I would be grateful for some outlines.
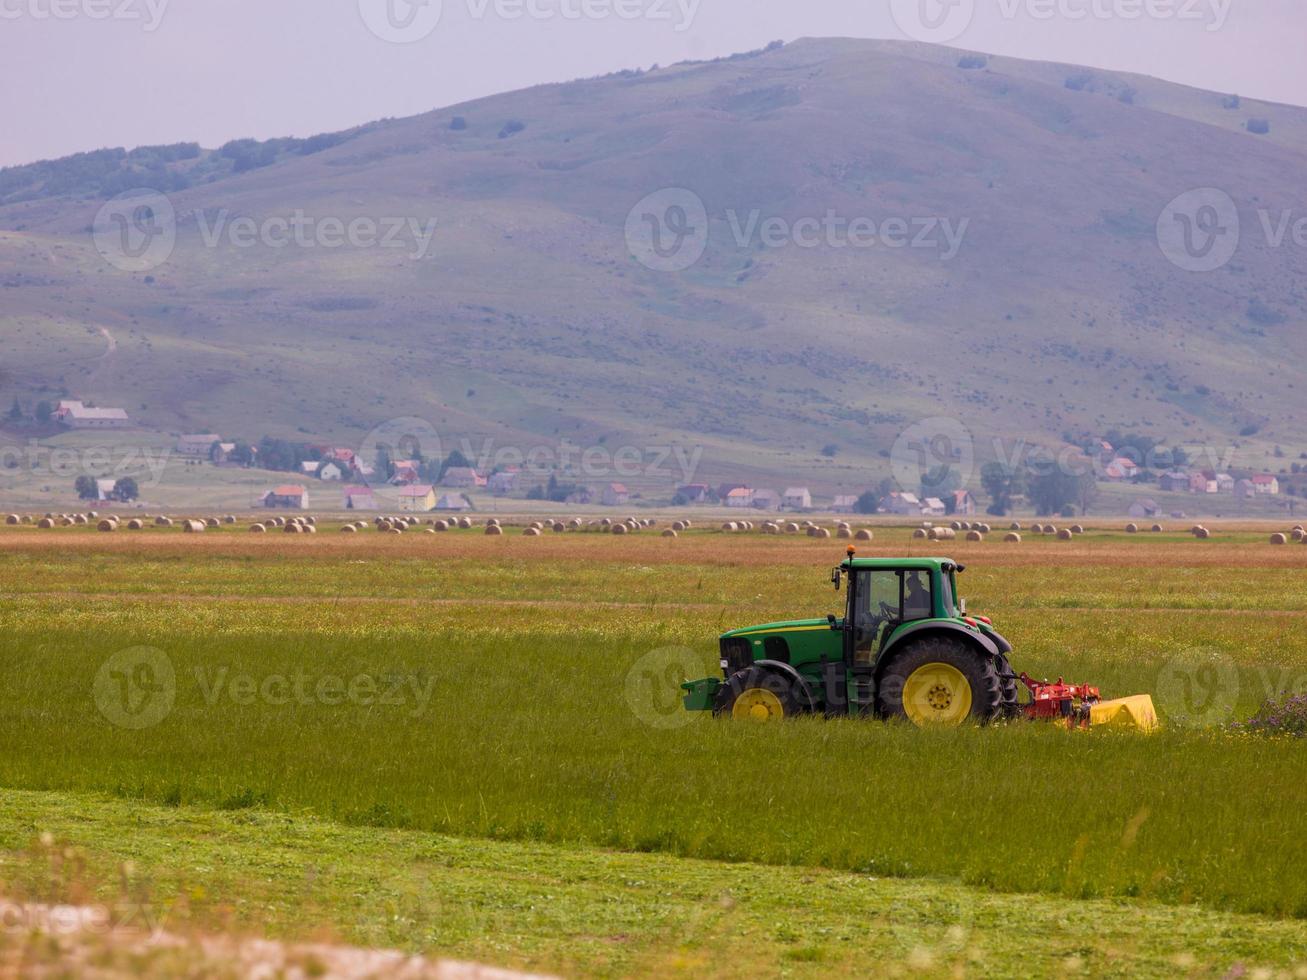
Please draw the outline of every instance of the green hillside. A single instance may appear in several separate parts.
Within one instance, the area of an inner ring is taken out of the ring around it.
[[[1238,446],[1244,464],[1270,466],[1273,444],[1297,458],[1305,399],[1293,369],[1307,351],[1301,247],[1266,241],[1256,211],[1294,208],[1307,155],[1307,110],[1256,103],[1140,77],[994,57],[963,60],[964,52],[891,42],[806,40],[754,55],[539,87],[318,139],[100,156],[0,171],[0,326],[6,340],[0,401],[69,396],[125,407],[150,432],[210,431],[256,439],[263,434],[358,443],[371,428],[393,417],[424,417],[447,439],[493,439],[495,445],[703,446],[699,478],[805,483],[827,492],[856,489],[890,473],[886,456],[904,427],[930,415],[963,419],[986,457],[991,438],[1022,438],[1049,445],[1110,429],[1141,430],[1191,445]],[[167,192],[178,217],[176,250],[157,268],[127,273],[104,261],[89,230],[106,196],[137,180]],[[1233,260],[1209,274],[1177,269],[1157,247],[1157,218],[1179,193],[1212,185],[1239,204],[1244,234]],[[633,205],[662,188],[688,188],[704,202],[710,230],[704,257],[685,271],[655,271],[633,257],[623,232]],[[764,245],[763,221],[820,221],[830,212],[842,221],[903,219],[913,235],[937,219],[923,247]],[[242,246],[233,221],[258,226],[300,214],[311,221],[399,223],[398,247]],[[1269,120],[1268,135],[1249,133],[1249,119]],[[960,232],[950,258],[942,226]],[[436,222],[424,254],[420,234]]]

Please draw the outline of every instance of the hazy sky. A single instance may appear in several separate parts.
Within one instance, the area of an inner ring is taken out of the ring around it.
[[[631,67],[721,55],[807,35],[937,40],[988,52],[1140,72],[1205,88],[1307,105],[1306,0],[415,0],[230,0],[0,0],[0,166],[96,148],[191,140],[211,147],[236,137],[306,136],[388,116],[403,116],[493,93]]]

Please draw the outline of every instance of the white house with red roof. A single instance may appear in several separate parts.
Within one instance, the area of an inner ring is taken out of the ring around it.
[[[1278,478],[1274,475],[1269,473],[1257,473],[1250,477],[1255,495],[1278,495],[1280,490]]]

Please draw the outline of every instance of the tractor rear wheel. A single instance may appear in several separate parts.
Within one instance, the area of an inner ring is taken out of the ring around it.
[[[779,672],[753,668],[734,673],[719,690],[714,708],[714,715],[728,716],[735,720],[776,721],[796,716],[802,712],[802,700],[793,681]]]
[[[1003,686],[996,659],[968,643],[947,637],[931,636],[914,642],[895,655],[882,675],[877,694],[877,709],[884,718],[906,718],[920,727],[935,725],[955,727],[968,720],[987,721],[997,716],[1003,707]]]

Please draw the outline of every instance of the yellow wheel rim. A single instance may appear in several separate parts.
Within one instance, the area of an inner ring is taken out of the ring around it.
[[[905,681],[903,693],[903,705],[908,718],[918,726],[937,725],[957,726],[961,724],[972,711],[972,697],[970,685],[963,673],[951,665],[940,663],[932,663],[917,668]]]
[[[732,708],[732,718],[763,722],[784,718],[784,708],[778,696],[769,690],[758,688],[750,688],[739,694]]]

